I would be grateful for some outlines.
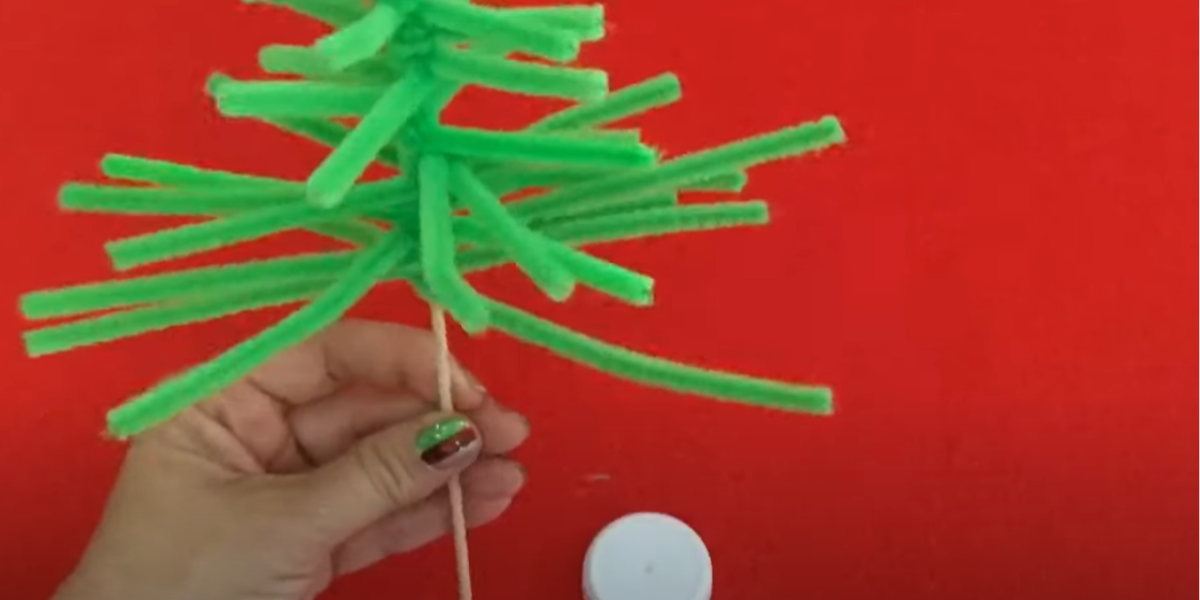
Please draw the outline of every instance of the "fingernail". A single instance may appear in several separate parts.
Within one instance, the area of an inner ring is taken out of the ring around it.
[[[441,469],[452,467],[459,463],[456,459],[469,456],[479,445],[479,434],[466,418],[459,416],[453,416],[428,427],[419,433],[416,440],[416,448],[422,460],[431,466]]]

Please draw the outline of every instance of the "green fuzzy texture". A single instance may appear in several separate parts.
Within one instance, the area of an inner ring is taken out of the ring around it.
[[[748,175],[743,171],[735,171],[700,181],[684,189],[691,191],[704,192],[742,192],[748,182]]]
[[[681,89],[679,79],[673,74],[667,73],[617,91],[601,99],[564,110],[543,118],[529,128],[533,130],[563,130],[595,127],[612,123],[646,111],[673,103],[681,98]]]
[[[636,306],[648,306],[653,304],[653,279],[647,276],[560,244],[548,242],[547,246],[550,250],[553,257],[560,262],[584,285]]]
[[[264,73],[280,75],[296,75],[310,80],[321,81],[331,81],[379,85],[391,82],[403,72],[402,65],[393,64],[384,54],[362,60],[344,69],[336,69],[327,58],[312,47],[302,46],[271,44],[261,48],[258,54],[258,64]]]
[[[131,400],[108,414],[109,431],[116,437],[122,438],[142,432],[169,419],[183,410],[217,393],[250,373],[282,350],[298,344],[333,323],[362,297],[402,258],[406,249],[404,236],[394,233],[358,257],[333,285],[307,305],[264,332],[236,346],[214,359]]]
[[[317,278],[309,277],[273,282],[267,280],[268,285],[243,285],[225,294],[210,296],[199,293],[181,300],[177,297],[174,302],[150,306],[140,309],[113,313],[94,318],[31,331],[23,335],[28,354],[35,357],[65,351],[76,347],[101,343],[177,326],[211,320],[235,313],[294,302],[303,299],[312,291],[314,284],[321,281]]]
[[[573,32],[558,29],[539,20],[514,18],[501,9],[495,9],[449,0],[429,0],[423,3],[422,15],[432,24],[473,38],[482,42],[498,44],[525,51],[537,56],[560,62],[574,60],[579,50],[579,36]]]
[[[832,413],[832,394],[828,388],[784,383],[700,368],[642,354],[588,337],[493,300],[490,305],[495,326],[509,335],[531,344],[545,348],[561,356],[629,380],[679,392],[691,393],[718,399],[734,400],[766,407],[822,414]]]
[[[420,189],[420,215],[421,257],[424,277],[438,302],[447,308],[456,320],[470,333],[481,332],[487,327],[489,318],[485,301],[462,277],[455,262],[456,251],[449,191],[449,170],[446,158],[433,154],[427,154],[421,158],[419,165]]]
[[[251,82],[229,81],[220,86],[215,95],[219,111],[224,115],[234,117],[285,118],[315,118],[360,117],[371,111],[382,99],[388,88],[384,86],[326,82],[286,81],[273,81]]]
[[[20,308],[26,318],[35,320],[61,318],[118,308],[146,305],[208,295],[218,295],[254,282],[254,288],[261,282],[270,285],[282,284],[298,279],[314,279],[329,281],[346,268],[352,257],[350,253],[339,252],[293,256],[245,262],[236,264],[197,268],[170,273],[73,286],[30,293],[21,297]]]
[[[345,140],[350,130],[343,124],[329,120],[312,118],[262,118],[261,121],[303,138],[316,142],[321,145],[336,148]],[[395,159],[391,159],[386,151],[375,159],[386,165],[395,167],[399,164]]]
[[[305,191],[299,186],[215,187],[176,188],[108,186],[76,183],[68,183],[59,190],[59,206],[67,211],[151,215],[214,215],[232,212],[278,207],[302,203]]]
[[[480,159],[509,161],[542,165],[592,168],[614,168],[652,165],[657,158],[652,149],[635,141],[601,136],[585,138],[573,136],[519,132],[502,132],[453,127],[436,127],[422,134],[422,146],[428,151]]]
[[[344,138],[322,164],[312,173],[307,182],[309,200],[316,206],[330,208],[340,203],[345,195],[383,148],[389,144],[408,120],[416,113],[425,97],[435,89],[435,83],[428,79],[415,75],[406,75],[384,93],[356,127]]]
[[[303,204],[276,208],[264,209],[232,216],[110,242],[104,245],[115,269],[122,271],[171,259],[176,259],[203,252],[266,237],[295,227],[324,220],[328,216]]]
[[[408,10],[401,11],[385,3],[379,3],[360,19],[317,41],[314,47],[316,51],[329,65],[332,70],[341,71],[376,55],[384,46],[401,25],[408,14]]]
[[[562,220],[557,223],[548,224],[543,231],[547,235],[556,239],[570,239],[576,243],[589,243],[621,237],[645,237],[687,231],[708,231],[739,225],[765,225],[769,220],[768,208],[765,202],[742,201],[741,202],[652,209],[617,213],[594,219]]]
[[[105,176],[115,179],[146,183],[169,187],[200,187],[209,188],[226,187],[249,188],[287,188],[298,184],[277,178],[248,175],[175,163],[168,161],[128,155],[110,153],[104,156],[100,163],[100,170]]]
[[[72,316],[116,308],[140,307],[133,310],[35,330],[25,337],[29,354],[42,355],[124,338],[169,327],[215,319],[234,313],[305,300],[331,284],[351,263],[355,254],[346,251],[273,259],[216,267],[202,267],[191,270],[29,294],[22,299],[21,309],[28,319],[42,319]],[[726,203],[714,205],[675,207],[660,211],[648,210],[632,220],[641,222],[630,228],[631,215],[622,214],[564,221],[539,231],[567,247],[731,227],[763,225],[767,222],[763,203]],[[578,273],[580,282],[638,307],[652,301],[652,282],[648,277],[590,256],[605,279],[594,278],[585,269]],[[507,264],[511,258],[496,246],[483,246],[461,251],[456,262],[462,273],[476,272]],[[489,239],[485,231],[469,218],[458,218],[454,234],[473,244]],[[418,259],[410,258],[395,266],[386,279],[412,281],[423,276]],[[614,269],[623,269],[622,274],[608,273]],[[571,265],[570,256],[563,263]]]
[[[265,237],[288,230],[370,212],[378,208],[397,205],[397,199],[384,196],[344,205],[335,210],[327,210],[296,202],[281,206],[257,209],[196,224],[187,225],[107,243],[106,249],[116,269],[121,271],[166,260],[175,259]]]
[[[559,167],[531,164],[524,164],[501,168],[479,169],[476,174],[500,195],[530,188],[551,188],[584,182],[597,176],[614,174],[615,167],[595,167],[574,165]],[[742,192],[748,180],[746,172],[733,172],[707,179],[679,188],[678,192]]]
[[[371,246],[378,242],[386,233],[384,229],[366,220],[355,218],[344,218],[307,224],[305,228],[315,233],[340,242],[356,247]]]
[[[262,72],[285,77],[242,82],[216,72],[205,85],[218,110],[224,116],[249,118],[330,149],[324,160],[301,181],[115,153],[103,156],[99,171],[115,183],[67,183],[58,194],[64,211],[188,218],[172,227],[110,242],[105,246],[118,272],[260,240],[286,231],[303,230],[343,244],[341,249],[131,277],[30,293],[21,298],[21,312],[28,320],[79,318],[31,329],[23,337],[30,356],[43,356],[269,307],[303,304],[275,326],[111,411],[109,431],[119,439],[144,432],[227,387],[278,353],[330,325],[378,284],[403,280],[428,301],[442,306],[470,334],[495,330],[622,378],[659,388],[778,409],[828,415],[832,407],[829,388],[772,381],[684,364],[636,352],[573,331],[479,294],[467,279],[471,273],[510,264],[552,299],[565,302],[578,284],[637,308],[654,305],[654,278],[584,251],[581,246],[768,223],[767,203],[741,200],[696,203],[693,194],[737,194],[748,185],[748,168],[819,151],[846,139],[840,123],[833,116],[664,160],[638,127],[618,123],[680,100],[681,82],[669,72],[611,92],[606,72],[574,65],[582,43],[605,37],[604,9],[599,6],[483,7],[466,0],[385,0],[371,4],[339,0],[242,0],[291,9],[329,25],[330,31],[307,45],[266,44],[257,55]],[[517,131],[497,131],[444,124],[441,113],[469,85],[507,93],[563,99],[573,103]],[[400,172],[378,179],[368,173],[373,164]]]
[[[617,204],[691,183],[705,180],[725,173],[772,161],[820,150],[844,141],[845,137],[838,120],[828,117],[817,122],[797,126],[739,141],[718,148],[681,157],[659,166],[597,179],[576,185],[557,189],[533,198],[523,200],[511,206],[510,211],[522,218],[529,219],[543,215],[549,211],[569,211],[595,207],[599,204]]]
[[[548,296],[557,301],[564,301],[572,294],[576,279],[550,252],[541,238],[524,226],[512,219],[499,200],[473,173],[468,166],[455,162],[450,167],[450,187],[453,193],[486,228],[499,244],[512,254],[517,264]]]
[[[260,49],[258,55],[258,65],[265,73],[298,75],[310,79],[322,79],[337,74],[326,58],[310,47],[302,46],[271,44]]]
[[[466,84],[470,83],[484,87],[513,93],[587,101],[601,100],[608,91],[608,77],[603,71],[551,66],[490,56],[480,53],[454,49],[436,51],[429,66],[433,74],[450,81]]]
[[[74,316],[111,309],[165,302],[207,294],[218,294],[250,284],[283,284],[298,279],[315,279],[326,285],[351,262],[353,254],[348,251],[294,256],[212,267],[201,267],[170,273],[81,285],[30,293],[21,298],[21,311],[27,319],[48,319]],[[569,246],[609,243],[640,238],[735,227],[767,224],[766,204],[751,202],[655,208],[636,213],[564,218],[534,229],[544,236]],[[470,248],[459,253],[457,263],[462,272],[473,272],[505,264],[508,260],[504,252],[493,246]],[[467,238],[490,239],[485,231],[470,218],[459,218],[454,233]],[[389,278],[407,278],[421,273],[415,261],[398,265]]]
[[[60,206],[68,210],[127,214],[212,216],[298,202],[304,197],[303,184],[270,177],[252,176],[134,156],[111,154],[101,159],[101,172],[110,178],[154,184],[160,188],[145,188],[111,187],[68,184],[60,190]],[[327,237],[357,246],[373,245],[384,231],[377,226],[359,219],[347,218],[309,224],[306,228]],[[395,180],[361,185],[350,194],[391,194],[399,188]],[[171,187],[183,189],[162,189]]]
[[[546,239],[544,246],[552,257],[562,263],[582,284],[635,306],[647,306],[653,303],[653,278],[579,251],[567,245]],[[453,236],[476,247],[491,247],[493,240],[486,227],[473,218],[463,218],[454,223]],[[428,274],[428,268],[425,277],[434,296],[440,295]],[[468,257],[464,264],[472,264]]]

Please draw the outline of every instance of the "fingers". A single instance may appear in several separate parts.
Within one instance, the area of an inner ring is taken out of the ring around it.
[[[430,404],[411,395],[365,390],[356,390],[338,394],[330,398],[296,408],[286,415],[290,428],[298,444],[310,460],[317,465],[326,464],[350,450],[358,440],[415,417],[433,412]]]
[[[484,401],[478,408],[465,413],[471,420],[479,426],[484,438],[484,452],[492,455],[512,452],[526,440],[530,434],[530,423],[524,416],[500,404],[489,396]]]
[[[303,495],[318,522],[313,524],[335,539],[344,539],[388,515],[419,503],[476,460],[483,446],[478,428],[464,416],[441,413],[427,413],[402,422],[361,439],[342,455],[306,476],[310,489]]]
[[[429,404],[412,396],[361,389],[338,394],[330,398],[293,409],[287,416],[293,435],[307,457],[317,465],[326,464],[351,449],[359,439],[383,430],[400,422],[434,411]],[[502,406],[488,396],[478,408],[463,413],[477,426],[483,440],[483,454],[500,454],[512,451],[524,441],[529,434],[529,423],[520,415]]]
[[[447,494],[441,492],[408,509],[386,517],[353,537],[340,547],[334,558],[336,573],[344,574],[365,568],[391,555],[414,550],[447,534],[450,530],[450,511]],[[516,463],[503,459],[483,459],[462,473],[464,496],[464,516],[469,527],[477,527],[493,521],[509,507],[515,495],[524,484],[524,473]]]
[[[392,391],[408,389],[426,401],[434,401],[437,395],[436,372],[437,348],[431,332],[402,325],[362,320],[346,320],[337,323],[301,344],[281,353],[249,377],[250,383],[283,402],[294,405],[304,404],[326,397],[347,384],[355,383]],[[462,368],[455,363],[452,375],[452,393],[456,409],[465,410],[475,408],[483,402],[485,395]]]
[[[476,498],[491,499],[512,497],[523,487],[526,477],[524,469],[515,461],[505,458],[485,458],[474,464],[462,473],[460,479],[465,495]]]

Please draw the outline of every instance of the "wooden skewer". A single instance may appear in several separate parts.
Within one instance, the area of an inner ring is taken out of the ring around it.
[[[456,474],[448,483],[448,488],[459,591],[459,600],[472,600],[472,592],[462,486]],[[441,410],[445,412],[453,412],[452,387],[452,362],[449,350],[444,309],[439,306],[431,305],[432,329],[438,345],[436,361],[439,404]]]

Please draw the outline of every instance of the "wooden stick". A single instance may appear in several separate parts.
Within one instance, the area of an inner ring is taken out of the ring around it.
[[[471,600],[473,595],[471,584],[467,535],[463,504],[463,494],[459,478],[456,474],[448,484],[448,488],[460,600]],[[438,391],[440,410],[447,412],[454,412],[452,397],[452,359],[449,351],[444,310],[439,306],[431,305],[432,328],[438,345],[437,368]]]

